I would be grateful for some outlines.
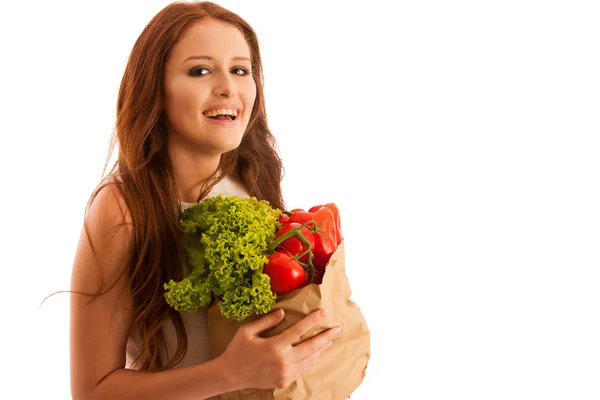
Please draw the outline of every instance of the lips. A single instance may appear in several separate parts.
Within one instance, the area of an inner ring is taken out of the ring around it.
[[[211,122],[221,126],[230,127],[235,126],[238,124],[241,111],[241,107],[234,103],[223,103],[219,104],[213,105],[203,111],[203,115]]]
[[[205,116],[213,119],[226,120],[235,120],[238,115],[238,111],[235,109],[216,109],[212,110],[206,111],[204,113]]]
[[[222,117],[222,119],[212,118],[205,115],[205,118],[211,123],[212,123],[225,127],[233,127],[238,125],[239,123],[239,118],[232,119],[229,117]]]

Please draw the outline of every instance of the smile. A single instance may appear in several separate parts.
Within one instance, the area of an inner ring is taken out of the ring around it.
[[[205,111],[203,114],[207,117],[211,119],[223,121],[235,121],[238,114],[238,109],[219,108],[221,109],[214,109]]]
[[[209,121],[220,126],[227,127],[234,127],[238,125],[239,125],[239,121],[236,116],[224,115],[220,115],[211,117],[205,115],[208,121]]]

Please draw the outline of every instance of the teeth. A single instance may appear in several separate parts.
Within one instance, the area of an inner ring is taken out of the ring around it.
[[[235,109],[217,109],[213,110],[207,111],[203,114],[209,117],[213,117],[219,115],[226,115],[237,116],[237,110]]]

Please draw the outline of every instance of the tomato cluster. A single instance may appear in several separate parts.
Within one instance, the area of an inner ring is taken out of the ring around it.
[[[272,291],[279,296],[312,283],[320,284],[331,256],[343,239],[341,231],[341,221],[338,207],[333,202],[311,207],[308,211],[299,208],[283,212],[280,218],[282,226],[276,233],[273,252],[262,271],[270,277]]]

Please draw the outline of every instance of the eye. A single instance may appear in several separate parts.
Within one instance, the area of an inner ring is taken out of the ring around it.
[[[202,73],[202,71],[211,71],[206,67],[198,66],[200,67],[195,67],[190,70],[189,73],[190,76],[201,76],[206,75],[206,73]]]
[[[236,67],[232,70],[235,71],[242,71],[242,73],[236,72],[234,72],[236,75],[243,76],[249,75],[250,73],[248,69],[243,67]]]

